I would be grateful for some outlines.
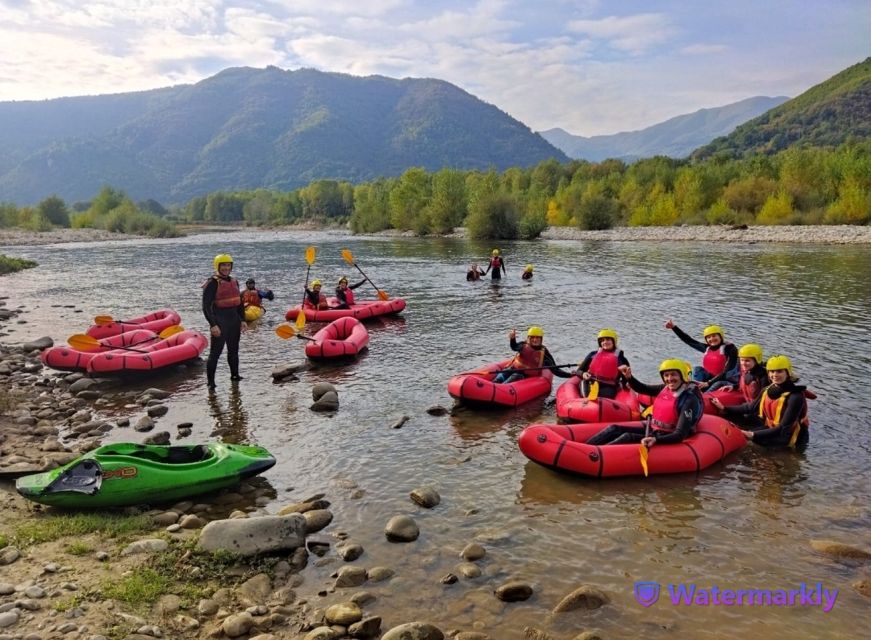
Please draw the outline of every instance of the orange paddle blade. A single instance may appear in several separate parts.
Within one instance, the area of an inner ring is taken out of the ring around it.
[[[378,290],[378,298],[383,301],[385,301],[389,300],[389,296],[386,292],[382,290]]]
[[[171,336],[179,333],[184,331],[184,327],[180,325],[173,325],[166,328],[159,332],[158,336],[163,339],[165,339]]]
[[[648,468],[648,462],[649,452],[646,446],[642,444],[639,448],[639,457],[640,461],[645,477],[648,477],[649,473]]]
[[[353,255],[350,250],[346,249],[342,249],[341,252],[342,257],[348,265],[353,265],[355,261]]]
[[[300,309],[299,313],[296,319],[295,326],[298,332],[305,328],[306,320],[304,309]]]
[[[316,247],[312,246],[306,248],[305,256],[306,261],[309,265],[313,264],[316,258]]]
[[[599,393],[599,382],[595,380],[590,384],[590,389],[587,398],[589,400],[597,400]]]
[[[114,321],[113,317],[108,315],[99,315],[94,318],[95,324],[100,325],[105,325],[113,323]]]
[[[72,348],[79,351],[92,351],[98,349],[102,346],[98,340],[85,334],[76,334],[69,337],[67,341],[68,345]]]
[[[293,327],[287,324],[281,324],[276,327],[275,332],[279,337],[283,339],[287,339],[293,337],[296,333]]]

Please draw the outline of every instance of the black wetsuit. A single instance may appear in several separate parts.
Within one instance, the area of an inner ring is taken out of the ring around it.
[[[721,381],[736,381],[735,374],[738,370],[738,349],[733,343],[724,343],[724,354],[727,359],[724,369],[721,373],[706,380],[709,386]],[[686,344],[692,348],[704,354],[710,347],[707,343],[698,341],[693,338],[684,332],[675,325],[672,329],[675,334]]]
[[[244,321],[244,307],[240,294],[238,306],[218,308],[214,305],[218,284],[216,277],[222,276],[212,276],[203,287],[202,310],[210,328],[216,326],[220,329],[220,336],[210,336],[210,349],[207,364],[207,383],[209,387],[215,387],[215,374],[220,356],[226,343],[227,349],[227,360],[230,370],[232,380],[239,380],[239,346],[242,322]],[[221,278],[229,281],[229,278]]]
[[[599,380],[599,389],[598,396],[611,399],[615,398],[621,383],[625,380],[622,374],[618,374],[617,380],[617,384],[613,384]],[[578,375],[588,371],[592,361],[598,350],[589,353],[577,368],[576,373]],[[628,365],[630,364],[623,351],[619,350],[616,354],[618,363],[618,366]],[[581,392],[584,397],[589,396],[589,387],[592,380],[581,380]]]
[[[703,399],[701,393],[695,384],[684,384],[678,396],[677,404],[678,414],[678,421],[674,430],[669,432],[651,429],[649,435],[655,438],[657,444],[672,444],[681,442],[692,434],[703,413]],[[610,425],[586,441],[590,445],[623,444],[640,442],[645,436],[646,428],[641,426]],[[638,393],[645,394],[655,397],[665,388],[665,384],[649,385],[639,382],[633,377],[628,380],[629,386]]]
[[[491,276],[492,280],[500,280],[504,272],[507,276],[507,272],[504,261],[501,256],[492,257],[488,264],[487,270],[485,270],[484,274],[485,276],[487,272],[491,272]],[[494,261],[498,262],[497,266],[491,270]]]
[[[788,447],[792,436],[794,424],[803,422],[807,409],[807,401],[803,393],[807,387],[796,385],[793,381],[789,380],[782,385],[769,385],[763,393],[753,402],[724,408],[723,413],[725,417],[758,418],[759,412],[759,406],[766,392],[769,398],[777,400],[785,391],[789,393],[782,409],[779,424],[773,427],[763,427],[753,431],[752,441],[767,447]],[[795,446],[805,446],[810,439],[806,423],[801,425]]]
[[[533,277],[533,272],[525,271],[524,271],[522,275],[522,279],[525,280],[531,280]]]
[[[339,287],[335,288],[336,297],[340,303],[336,306],[331,308],[340,309],[350,309],[350,306],[347,301],[345,290]],[[364,279],[357,283],[350,285],[348,285],[348,289],[355,290],[367,281]]]

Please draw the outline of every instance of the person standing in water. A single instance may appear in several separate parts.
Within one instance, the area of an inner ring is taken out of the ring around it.
[[[230,370],[232,382],[242,380],[239,370],[239,345],[241,332],[246,330],[247,326],[244,322],[244,309],[238,281],[229,274],[233,268],[233,258],[226,254],[219,254],[213,259],[214,274],[203,284],[202,311],[210,327],[210,349],[207,364],[207,384],[210,391],[216,388],[215,378],[218,361],[226,344],[227,350],[227,360]]]
[[[488,265],[483,275],[485,275],[490,271],[492,280],[501,280],[502,275],[503,273],[507,275],[507,272],[503,258],[501,257],[499,249],[493,249],[491,253],[491,257],[488,263]]]

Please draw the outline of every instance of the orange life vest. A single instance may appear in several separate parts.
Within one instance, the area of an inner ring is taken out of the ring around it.
[[[234,278],[225,279],[216,275],[212,277],[217,281],[217,288],[214,303],[214,307],[219,308],[232,308],[237,307],[240,303],[240,293],[238,281]]]
[[[535,349],[525,343],[522,348],[513,359],[509,366],[510,368],[521,369],[533,368],[533,370],[525,372],[526,377],[542,376],[542,371],[541,367],[544,361],[545,353],[545,349],[543,346],[539,349]]]
[[[591,375],[600,381],[612,385],[616,384],[619,372],[618,367],[618,359],[616,350],[608,351],[599,348],[596,354],[591,360],[588,371]]]
[[[761,400],[759,406],[759,417],[764,419],[765,428],[780,428],[781,414],[787,398],[791,392],[785,392],[775,399],[769,397],[768,391],[769,387],[763,390]],[[803,406],[799,418],[794,424],[790,426],[791,432],[789,443],[789,447],[794,447],[802,428],[806,428],[810,425],[807,416],[807,402],[803,398]]]
[[[242,294],[242,302],[246,307],[251,306],[262,307],[260,294],[256,289],[252,290],[246,288],[246,289]]]
[[[325,294],[319,291],[318,296],[318,302],[317,306],[311,303],[311,302],[307,293],[305,299],[303,306],[306,308],[317,309],[323,309],[327,308],[327,300]]]

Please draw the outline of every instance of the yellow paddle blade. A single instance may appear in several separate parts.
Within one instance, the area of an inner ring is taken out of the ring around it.
[[[281,324],[276,327],[275,332],[279,337],[283,339],[287,339],[293,337],[296,333],[293,327],[287,324]]]
[[[300,309],[299,313],[296,319],[295,324],[297,331],[301,331],[305,328],[306,320],[304,309]]]
[[[158,336],[163,339],[165,339],[171,336],[179,333],[184,331],[184,327],[180,325],[173,325],[166,328],[159,332]]]
[[[350,250],[346,249],[342,249],[341,252],[342,257],[348,265],[353,265],[355,261],[353,255]]]
[[[94,318],[95,324],[100,325],[104,325],[113,323],[114,321],[113,317],[108,315],[99,315]]]
[[[85,334],[76,334],[69,337],[67,341],[68,345],[72,348],[79,351],[92,351],[101,347],[101,343],[96,339]]]
[[[599,393],[599,382],[595,380],[590,384],[590,389],[587,398],[589,400],[597,400]]]
[[[648,460],[649,452],[646,446],[642,444],[639,448],[639,457],[640,461],[645,477],[649,476],[648,465]]]
[[[316,258],[316,247],[312,246],[306,248],[305,256],[306,261],[309,265],[313,264]]]
[[[386,292],[382,290],[378,290],[378,298],[383,301],[385,301],[389,300],[389,296]]]

